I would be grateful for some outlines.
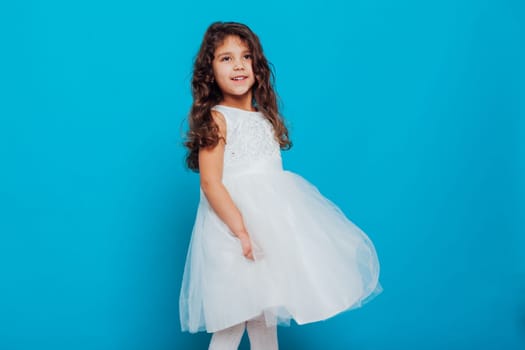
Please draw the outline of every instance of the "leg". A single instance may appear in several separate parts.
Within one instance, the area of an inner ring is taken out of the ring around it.
[[[265,322],[264,315],[261,315],[253,319],[247,321],[247,330],[251,346],[251,350],[278,350],[277,330],[277,326],[267,327]]]
[[[237,350],[245,330],[246,322],[243,322],[236,325],[213,333],[209,346],[209,350]]]

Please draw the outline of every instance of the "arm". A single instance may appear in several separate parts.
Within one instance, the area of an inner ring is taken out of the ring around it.
[[[219,217],[241,241],[244,255],[248,258],[253,259],[250,241],[241,213],[234,203],[230,195],[222,182],[223,162],[224,148],[226,136],[226,124],[223,116],[218,112],[212,110],[212,116],[219,128],[219,142],[215,147],[211,148],[199,149],[199,156],[200,185],[210,205]]]

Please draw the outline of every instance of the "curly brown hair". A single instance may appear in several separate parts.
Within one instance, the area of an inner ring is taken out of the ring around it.
[[[288,135],[288,130],[278,110],[277,95],[274,89],[275,75],[263,53],[262,46],[256,34],[246,25],[234,22],[215,22],[210,25],[206,31],[201,45],[194,62],[191,90],[193,101],[189,115],[189,128],[184,145],[188,150],[186,161],[187,168],[199,173],[198,154],[200,148],[214,147],[219,141],[219,128],[212,118],[211,109],[223,100],[222,93],[214,79],[212,64],[216,48],[222,44],[227,36],[237,36],[249,47],[253,58],[252,64],[255,77],[255,83],[252,88],[253,95],[252,105],[266,117],[273,126],[276,138],[279,143],[281,149],[287,150],[291,148],[292,143]]]

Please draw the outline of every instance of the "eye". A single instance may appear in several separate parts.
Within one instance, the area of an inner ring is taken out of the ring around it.
[[[231,59],[230,56],[224,56],[219,60],[222,62],[224,61],[225,62],[230,60]]]
[[[254,57],[250,54],[245,54],[244,57],[246,59],[251,59]]]

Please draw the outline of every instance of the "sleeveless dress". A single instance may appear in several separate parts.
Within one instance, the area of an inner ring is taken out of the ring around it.
[[[366,234],[348,219],[338,207],[319,192],[317,188],[299,175],[283,169],[279,145],[273,133],[273,127],[261,112],[252,112],[232,107],[218,105],[213,108],[222,114],[226,121],[226,138],[222,181],[240,212],[252,241],[253,261],[243,257],[240,241],[216,214],[200,188],[200,200],[186,258],[179,302],[181,329],[193,333],[201,331],[214,332],[263,314],[267,325],[289,325],[292,317],[298,325],[327,319],[339,313],[359,307],[383,291],[379,281],[379,261],[373,244]]]

